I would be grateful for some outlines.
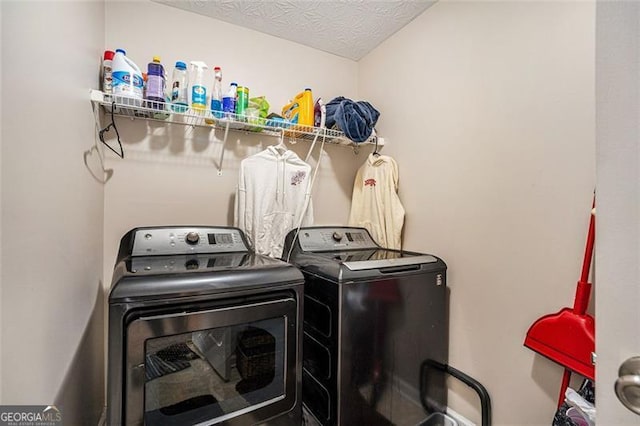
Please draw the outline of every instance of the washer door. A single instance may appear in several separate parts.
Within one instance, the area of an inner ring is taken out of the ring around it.
[[[228,306],[206,310],[139,317],[128,324],[126,340],[127,348],[125,380],[125,417],[127,425],[189,425],[212,424],[224,421],[228,424],[253,424],[290,410],[296,404],[296,368],[297,346],[296,300],[291,297],[275,300]],[[251,412],[249,416],[242,415]]]

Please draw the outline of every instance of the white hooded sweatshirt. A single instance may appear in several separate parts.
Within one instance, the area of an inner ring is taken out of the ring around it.
[[[239,181],[236,195],[234,224],[245,232],[256,252],[274,257],[281,257],[284,239],[289,231],[297,227],[302,216],[302,226],[310,226],[313,222],[313,213],[310,195],[310,178],[311,167],[297,156],[293,151],[288,150],[281,152],[273,145],[266,149],[242,161],[240,166]]]
[[[371,154],[357,173],[354,184],[351,210],[349,221],[350,226],[364,227],[369,231],[376,242],[386,248],[401,249],[401,234],[404,221],[405,211],[397,194],[398,186],[398,168],[396,162],[391,157],[382,155],[378,156]]]

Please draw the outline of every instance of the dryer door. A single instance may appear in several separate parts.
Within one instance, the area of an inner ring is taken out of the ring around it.
[[[125,388],[125,417],[127,425],[189,425],[212,424],[224,421],[228,424],[252,424],[290,410],[296,403],[296,359],[297,355],[296,322],[297,307],[295,299],[288,298],[244,304],[238,304],[205,310],[186,311],[163,315],[141,316],[127,326]]]

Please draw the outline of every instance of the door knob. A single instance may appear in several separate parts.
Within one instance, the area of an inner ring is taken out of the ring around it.
[[[640,415],[640,356],[630,358],[623,363],[619,369],[619,377],[615,383],[615,391],[618,398],[624,406],[636,414]]]

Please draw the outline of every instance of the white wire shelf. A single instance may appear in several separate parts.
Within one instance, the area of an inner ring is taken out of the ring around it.
[[[121,96],[117,97],[98,90],[91,90],[91,102],[103,106],[107,112],[113,111],[114,115],[137,119],[213,129],[232,130],[253,133],[260,133],[272,136],[284,136],[292,139],[313,141],[323,139],[328,143],[357,147],[363,144],[376,144],[380,146],[384,146],[384,138],[373,136],[363,143],[355,143],[339,130],[299,125],[257,117],[249,117],[242,115],[194,109],[188,106],[174,105],[169,103],[134,99]]]

